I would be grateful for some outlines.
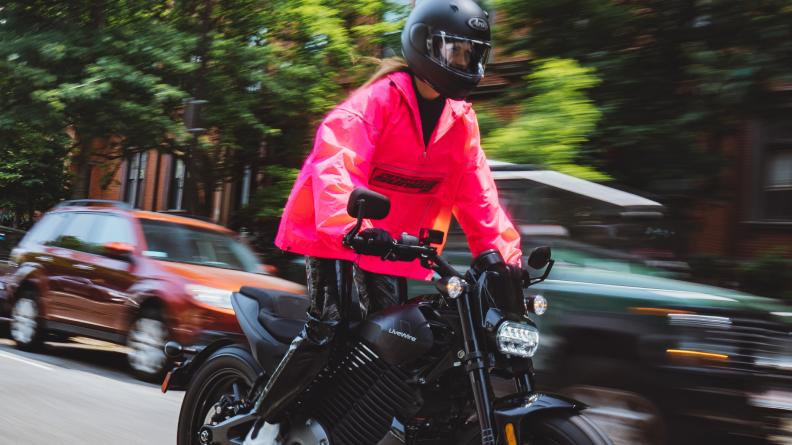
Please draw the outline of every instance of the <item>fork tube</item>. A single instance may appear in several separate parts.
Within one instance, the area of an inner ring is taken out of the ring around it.
[[[493,430],[494,420],[492,408],[493,394],[487,367],[486,358],[480,347],[478,335],[470,304],[471,293],[467,292],[458,299],[457,304],[463,334],[465,351],[465,368],[468,373],[472,387],[482,436],[482,445],[495,445],[495,434]]]
[[[524,373],[514,378],[516,386],[518,392],[521,393],[527,394],[533,391],[533,380],[528,373]]]

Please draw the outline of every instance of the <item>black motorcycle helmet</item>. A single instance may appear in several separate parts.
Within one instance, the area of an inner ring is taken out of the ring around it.
[[[455,99],[464,99],[478,84],[482,79],[490,48],[491,34],[487,12],[472,0],[420,0],[409,16],[401,37],[403,55],[414,75],[426,82],[442,95]]]

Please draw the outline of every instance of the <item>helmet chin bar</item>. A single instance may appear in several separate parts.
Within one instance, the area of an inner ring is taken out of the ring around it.
[[[451,90],[434,84],[430,81],[423,78],[419,76],[415,73],[413,73],[417,78],[421,80],[427,84],[436,91],[443,97],[449,98],[453,100],[465,100],[475,87],[476,85],[472,86],[470,89],[460,90],[461,89]]]
[[[412,74],[417,78],[415,79],[424,83],[437,93],[438,93],[438,97],[442,97],[444,98],[448,96],[444,94],[442,94],[444,93],[429,81],[424,79],[416,74]]]

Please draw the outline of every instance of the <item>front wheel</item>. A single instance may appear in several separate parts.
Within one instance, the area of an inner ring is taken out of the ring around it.
[[[523,443],[535,445],[613,445],[608,436],[586,417],[580,414],[556,413],[551,412],[529,420],[528,427],[524,432]]]
[[[220,349],[212,354],[201,366],[191,380],[182,403],[178,424],[177,445],[201,445],[213,442],[208,439],[202,429],[204,425],[216,424],[242,413],[252,402],[245,398],[261,371],[255,360],[247,350],[238,346],[228,346]],[[240,425],[232,434],[237,435],[230,443],[242,443],[251,425]]]
[[[521,439],[524,445],[613,445],[606,434],[601,431],[596,425],[583,415],[559,411],[551,412],[540,414],[528,419]],[[480,444],[482,439],[478,431],[471,433],[472,437],[468,436],[467,440],[461,442],[469,445]]]

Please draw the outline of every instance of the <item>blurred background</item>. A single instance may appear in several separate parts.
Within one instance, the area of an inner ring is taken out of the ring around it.
[[[558,265],[539,291],[549,298],[551,309],[541,322],[544,337],[537,368],[549,386],[589,402],[621,443],[676,443],[679,436],[728,438],[740,443],[792,443],[788,421],[792,406],[792,0],[491,0],[481,3],[490,11],[495,37],[485,80],[469,99],[477,111],[483,142],[505,205],[522,234],[526,254],[534,245],[552,245]],[[398,55],[401,25],[412,4],[409,0],[226,0],[96,0],[92,1],[6,0],[0,4],[0,257],[11,270],[10,253],[31,226],[59,200],[84,198],[122,201],[137,209],[199,216],[235,230],[279,275],[303,283],[301,259],[285,255],[272,245],[280,214],[321,116],[374,73],[378,59]],[[453,225],[446,252],[462,267],[470,261],[464,235]],[[415,293],[428,289],[413,283]]]

